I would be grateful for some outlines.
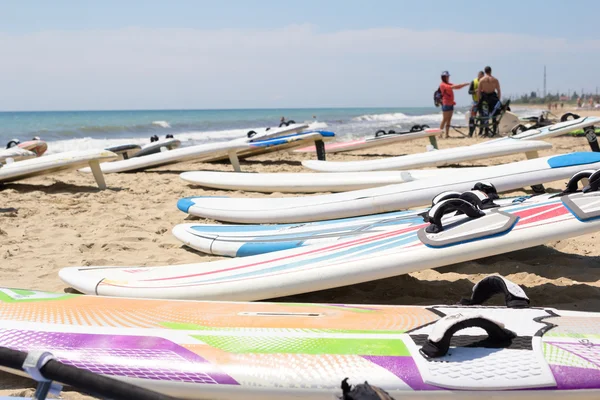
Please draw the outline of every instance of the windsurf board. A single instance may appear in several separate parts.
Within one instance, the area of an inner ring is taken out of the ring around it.
[[[440,165],[497,156],[491,155],[479,156],[481,148],[491,146],[501,145],[523,143],[527,141],[544,139],[566,134],[573,131],[600,124],[600,117],[585,117],[566,121],[540,128],[526,131],[516,135],[485,141],[474,145],[395,157],[374,160],[358,161],[336,162],[316,160],[303,160],[303,166],[316,171],[327,172],[347,172],[417,168]],[[593,152],[598,150],[598,145],[596,135],[590,133],[587,139]],[[508,154],[514,154],[520,151],[516,151]]]
[[[72,151],[54,154],[7,164],[0,167],[0,183],[17,181],[31,177],[55,173],[64,170],[75,169],[80,168],[84,165],[90,165],[90,168],[98,185],[102,189],[107,188],[99,164],[102,161],[106,161],[117,158],[117,155],[109,151],[103,150],[81,150],[79,151]]]
[[[465,146],[431,151],[400,156],[358,161],[339,161],[305,160],[301,162],[303,166],[312,170],[322,172],[352,172],[411,169],[438,166],[472,160],[484,159],[520,153],[525,153],[528,159],[538,157],[538,151],[549,149],[553,146],[545,141],[507,141],[488,146],[478,145]]]
[[[7,149],[0,149],[0,164],[14,161],[18,161],[38,157],[34,152],[20,148],[20,147],[15,146]]]
[[[253,225],[209,224],[189,223],[176,225],[172,231],[173,235],[187,246],[208,254],[233,257],[243,257],[311,245],[322,244],[367,235],[376,232],[383,227],[400,226],[405,227],[422,224],[424,219],[421,215],[430,209],[426,209],[392,212],[351,218],[295,224]],[[525,198],[500,198],[493,202],[498,205],[509,205],[513,202],[520,202]],[[436,196],[436,199],[452,194],[457,198],[460,192],[447,192]],[[482,196],[481,192],[475,192]]]
[[[536,140],[554,137],[570,133],[571,132],[595,125],[600,125],[600,117],[589,116],[565,121],[539,128],[527,130],[516,135],[508,136],[483,142],[476,145],[486,145],[495,144],[508,141],[531,140]],[[591,143],[593,141],[587,140]]]
[[[141,157],[134,157],[109,163],[102,163],[101,168],[104,173],[113,173],[135,171],[191,160],[202,162],[209,162],[228,158],[236,172],[241,170],[239,163],[238,154],[254,149],[261,151],[277,151],[294,146],[296,142],[321,140],[324,136],[330,133],[329,132],[304,132],[260,140],[256,139],[258,135],[251,138],[242,138],[223,142],[204,144],[155,153]],[[272,132],[269,130],[264,135],[277,135],[277,131]],[[81,172],[90,172],[89,168],[83,168]]]
[[[518,204],[483,211],[457,199],[442,200],[428,212],[429,222],[420,225],[381,227],[372,234],[328,244],[309,246],[246,257],[201,263],[152,267],[146,266],[89,266],[62,268],[58,274],[65,283],[86,294],[171,299],[256,300],[273,298],[355,284],[476,259],[540,245],[549,242],[600,231],[600,191],[560,196],[548,195],[535,196]],[[457,210],[466,214],[452,215]],[[448,213],[447,219],[440,219]]]
[[[323,142],[333,140],[335,136],[334,132],[324,131],[304,131],[285,135],[273,135],[270,137],[254,137],[249,140],[238,140],[247,144],[247,148],[237,152],[237,157],[241,159],[279,151],[287,150],[313,143],[320,141]],[[226,159],[226,157],[220,155],[208,159],[207,162],[218,161]]]
[[[409,306],[333,304],[255,303],[179,301],[88,296],[17,289],[0,288],[0,345],[23,351],[47,351],[64,363],[119,379],[172,396],[189,399],[331,399],[341,395],[341,381],[346,377],[351,385],[367,382],[386,391],[397,399],[414,398],[433,400],[493,399],[528,400],[558,399],[593,400],[600,397],[600,314],[547,308],[516,308],[457,305]],[[499,340],[481,328],[482,321],[495,330],[512,332],[508,340]],[[448,339],[450,347],[431,358],[430,345],[439,343],[439,337]],[[527,297],[521,288],[507,281],[506,286],[521,299]],[[450,334],[458,322],[469,327]]]
[[[475,167],[471,168],[447,168],[423,170],[395,171],[375,171],[344,173],[248,173],[209,171],[191,171],[180,174],[180,178],[193,185],[226,190],[239,190],[271,193],[275,192],[290,193],[339,192],[369,188],[413,181],[413,180],[454,175],[459,170],[463,173],[474,172],[487,167]]]
[[[256,198],[205,197],[192,197],[181,199],[176,203],[180,210],[196,216],[222,221],[240,223],[288,223],[317,221],[396,211],[430,204],[432,198],[443,191],[466,191],[471,189],[476,182],[489,181],[501,192],[568,178],[581,169],[600,169],[600,153],[592,152],[582,152],[555,156],[546,157],[490,167],[471,173],[422,179],[404,183],[340,193],[309,196]]]
[[[387,133],[380,135],[370,136],[355,140],[349,141],[328,143],[324,146],[327,153],[334,153],[358,150],[382,146],[394,143],[438,135],[442,132],[440,129],[434,128],[436,129],[424,129],[412,131]],[[307,152],[314,153],[316,150],[314,146],[306,147],[294,150],[294,152]]]
[[[230,155],[232,158],[232,163],[238,161],[235,157],[236,151],[246,148],[246,144],[241,144],[237,142],[220,142],[186,147],[176,149],[152,154],[142,157],[137,157],[106,163],[102,163],[100,167],[104,173],[114,173],[134,171],[166,165],[190,160],[194,160],[200,162],[212,157],[216,154]],[[91,172],[90,168],[82,168],[80,172]]]

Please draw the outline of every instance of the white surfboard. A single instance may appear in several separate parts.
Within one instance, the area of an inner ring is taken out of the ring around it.
[[[596,125],[600,125],[600,117],[589,116],[557,123],[555,124],[535,129],[531,129],[513,136],[508,136],[480,143],[477,145],[487,145],[505,141],[516,140],[535,140],[553,137],[569,133],[576,130],[583,129],[589,126]]]
[[[84,165],[90,165],[90,169],[94,174],[98,186],[102,189],[106,188],[103,176],[99,166],[100,162],[118,158],[117,154],[104,150],[83,150],[79,151],[72,151],[54,154],[37,158],[10,163],[0,167],[0,182],[10,182],[24,179],[35,176],[49,174],[64,170],[81,168]]]
[[[333,132],[318,130],[320,131],[305,131],[283,134],[266,133],[260,137],[255,136],[249,139],[236,139],[247,143],[247,148],[237,152],[237,157],[240,159],[256,156],[268,153],[286,150],[304,146],[308,144],[313,144],[318,141],[328,141],[333,140],[335,136]],[[226,159],[224,155],[219,155],[208,159],[207,162],[218,161]]]
[[[198,145],[165,151],[140,157],[134,157],[109,163],[102,163],[101,168],[104,173],[113,173],[134,171],[171,164],[189,160],[194,160],[200,162],[207,162],[228,157],[235,171],[240,171],[238,153],[252,149],[270,148],[274,151],[282,150],[294,142],[305,140],[309,142],[313,142],[322,136],[321,131],[315,132],[302,132],[280,137],[256,139],[243,138],[222,142]],[[90,172],[89,168],[83,168],[81,172]],[[269,130],[265,135],[274,135]]]
[[[351,151],[388,145],[394,143],[438,135],[442,132],[439,128],[425,129],[412,132],[398,132],[381,135],[369,136],[360,139],[349,141],[339,142],[335,142],[325,145],[325,150],[329,153],[334,153]],[[315,146],[310,146],[294,150],[294,152],[313,153],[316,151]]]
[[[0,164],[5,163],[33,158],[37,157],[36,153],[16,146],[6,149],[0,149]]]
[[[279,127],[275,127],[259,128],[249,129],[245,137],[249,139],[264,139],[277,136],[282,135],[297,133],[301,132],[310,128],[312,130],[321,129],[327,126],[326,124],[321,124],[309,125],[305,123],[295,123]]]
[[[525,153],[528,159],[538,157],[537,151],[550,149],[553,145],[542,141],[526,140],[528,141],[503,141],[493,145],[485,146],[481,145],[465,146],[406,155],[402,156],[360,161],[336,161],[306,160],[301,162],[303,166],[315,171],[324,172],[351,172],[393,170],[412,169],[445,165],[466,161],[491,158],[520,153]]]
[[[342,219],[295,224],[253,225],[185,223],[176,225],[172,231],[173,235],[187,246],[207,254],[232,257],[244,257],[278,251],[310,245],[319,245],[371,234],[379,231],[383,228],[387,229],[393,226],[400,227],[407,227],[423,224],[422,213],[428,212],[429,208],[421,209],[386,213]],[[523,197],[503,198],[494,200],[492,204],[504,206],[525,200],[528,196]],[[459,192],[448,192],[436,197],[440,199],[460,196]],[[474,191],[481,201],[485,200],[490,201],[490,197],[479,191]]]
[[[247,173],[208,171],[191,171],[180,174],[180,178],[191,184],[205,187],[228,190],[239,190],[271,193],[276,192],[289,193],[341,192],[382,186],[413,181],[414,180],[445,176],[452,176],[458,172],[466,174],[487,168],[485,167],[473,167],[469,168],[447,168],[424,170],[392,171],[376,171],[345,173]]]
[[[319,246],[310,246],[241,258],[229,259],[212,262],[156,267],[138,266],[132,267],[98,266],[63,268],[59,274],[63,281],[83,293],[112,296],[161,298],[166,299],[257,300],[278,297],[360,283],[513,251],[600,230],[600,192],[559,196],[543,195],[534,197],[520,204],[486,210],[482,217],[480,210],[472,210],[466,214],[447,217],[442,226],[426,223],[409,227],[384,228],[371,235]],[[442,203],[433,214],[435,222],[438,211],[452,212],[453,208],[444,207],[455,203]],[[430,232],[436,226],[442,229],[440,233]]]
[[[428,205],[433,197],[444,191],[469,191],[475,183],[482,181],[491,181],[500,192],[568,178],[581,169],[600,169],[600,153],[590,152],[581,152],[529,160],[485,168],[480,171],[468,174],[457,173],[452,176],[437,177],[375,188],[323,195],[290,197],[246,198],[194,197],[179,200],[178,206],[180,210],[196,216],[223,221],[241,223],[282,223],[305,222],[352,217],[406,209],[413,207]]]
[[[314,160],[307,160],[302,162],[303,166],[316,171],[327,172],[348,172],[405,169],[442,165],[471,160],[497,156],[490,147],[500,145],[506,146],[507,151],[513,144],[515,151],[502,154],[497,148],[499,154],[504,155],[517,153],[518,144],[524,144],[528,141],[552,137],[564,134],[596,124],[600,124],[600,117],[586,117],[563,122],[538,129],[529,130],[517,135],[483,142],[469,146],[445,149],[423,153],[411,154],[403,156],[372,160],[337,162]],[[596,137],[587,139],[591,142],[596,140]]]
[[[235,161],[236,151],[246,148],[246,144],[235,141],[230,141],[192,146],[161,152],[140,157],[135,157],[107,163],[102,163],[101,168],[103,173],[115,173],[133,171],[181,162],[188,160],[203,161],[217,154],[231,155]],[[91,168],[84,168],[79,171],[87,173],[91,172]]]
[[[305,131],[288,135],[274,137],[257,141],[251,141],[249,144],[249,149],[239,153],[238,156],[242,158],[291,149],[304,146],[310,143],[333,141],[336,135],[330,131],[318,130],[316,131]]]

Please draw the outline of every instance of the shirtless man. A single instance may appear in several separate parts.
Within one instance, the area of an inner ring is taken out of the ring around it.
[[[484,101],[488,103],[488,108],[490,111],[493,110],[496,105],[496,103],[500,101],[501,97],[501,90],[500,85],[498,79],[492,76],[492,70],[490,66],[486,66],[484,69],[485,75],[479,82],[478,91],[478,96],[480,103]]]
[[[490,117],[497,106],[500,105],[501,93],[500,85],[498,79],[492,76],[492,70],[490,66],[486,66],[484,69],[485,75],[479,82],[478,90],[479,106],[479,115],[486,115],[483,111],[483,102],[487,103],[487,107]],[[492,136],[496,134],[497,124],[496,114],[494,114],[492,118],[492,124],[491,133],[488,128],[490,126],[486,122],[486,134]]]

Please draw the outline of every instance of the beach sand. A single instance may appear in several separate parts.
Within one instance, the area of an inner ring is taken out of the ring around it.
[[[192,220],[176,208],[176,201],[181,197],[199,195],[219,195],[252,197],[289,196],[281,193],[265,194],[200,189],[187,184],[178,177],[181,172],[197,170],[232,170],[230,165],[187,162],[158,168],[144,172],[105,175],[109,190],[99,191],[91,176],[73,171],[6,184],[0,192],[0,273],[2,286],[62,292],[66,287],[58,277],[59,269],[67,266],[90,265],[154,266],[209,261],[219,259],[186,248],[170,234],[173,225]],[[535,306],[548,306],[575,310],[600,311],[600,232],[524,250],[382,280],[328,290],[287,297],[276,301],[427,305],[454,302],[470,294],[473,283],[489,274],[498,273],[523,286]],[[260,156],[242,162],[242,170],[256,172],[309,172],[301,167],[301,161],[310,155],[285,152]],[[423,152],[429,140],[422,139],[389,146],[348,153],[328,155],[328,160],[359,160]],[[540,156],[590,150],[584,137],[566,137],[546,139],[554,145],[553,150],[541,152]],[[0,395],[22,395],[24,390],[33,387],[30,380],[0,373]],[[496,165],[525,159],[524,154],[463,163],[460,166]],[[457,133],[451,133],[455,138],[438,141],[440,148],[470,145],[479,139],[457,138]],[[549,189],[557,191],[564,188],[565,180],[544,185]],[[64,398],[84,398],[81,394],[66,392]],[[600,115],[597,111],[578,112],[583,115]],[[516,190],[508,195],[529,193]]]

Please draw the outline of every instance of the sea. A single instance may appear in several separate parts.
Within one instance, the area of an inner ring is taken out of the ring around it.
[[[437,128],[441,121],[440,109],[432,107],[414,107],[410,108],[329,108],[275,109],[187,110],[82,111],[46,111],[0,112],[0,147],[14,138],[24,142],[37,136],[48,143],[48,154],[66,151],[102,148],[123,144],[145,144],[150,142],[150,137],[156,135],[162,138],[170,133],[185,146],[226,140],[242,137],[251,129],[278,126],[281,117],[298,123],[305,122],[320,127],[327,123],[327,130],[332,131],[342,140],[373,134],[379,129],[408,130],[415,125],[427,125]],[[466,125],[467,109],[457,109],[452,120],[454,125]],[[518,115],[531,115],[536,113],[529,109],[513,109]]]

